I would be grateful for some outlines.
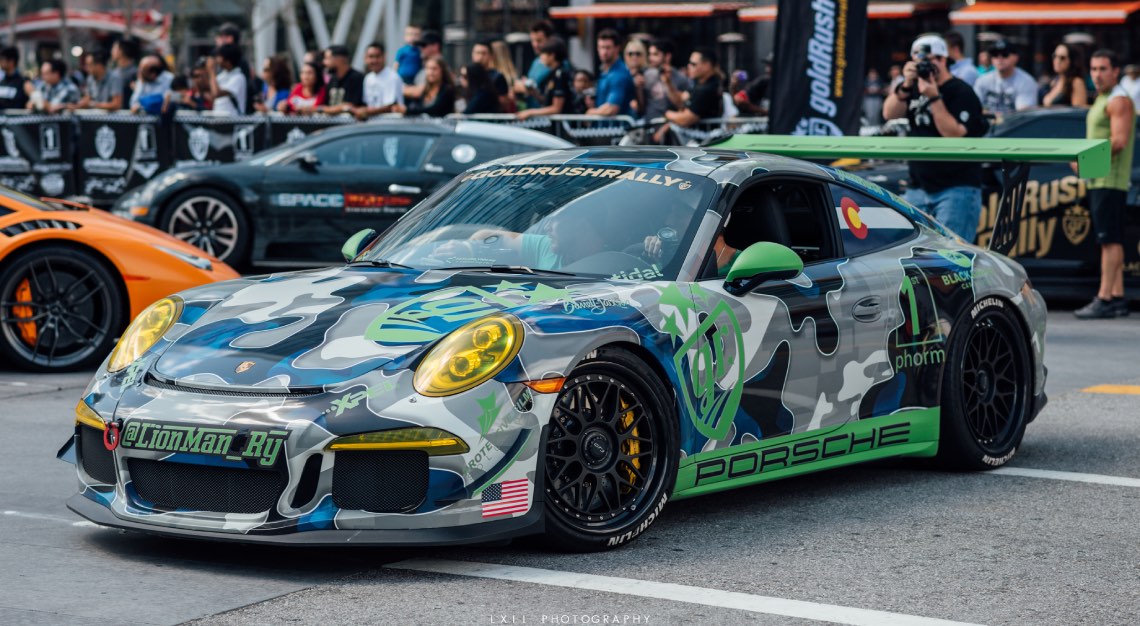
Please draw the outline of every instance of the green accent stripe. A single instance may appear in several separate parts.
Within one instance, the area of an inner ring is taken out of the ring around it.
[[[821,430],[793,434],[693,455],[680,462],[673,499],[681,499],[867,461],[898,456],[934,456],[938,446],[940,408],[931,408],[902,410],[891,415],[854,421],[830,430]]]
[[[525,448],[534,430],[527,430],[525,437],[517,446],[517,450],[509,461],[505,463],[501,469],[493,476],[489,479],[482,480],[482,484],[472,493],[472,498],[479,496],[486,487],[495,483],[501,475],[507,471],[514,463]]]
[[[853,137],[764,135],[741,134],[733,136],[711,146],[715,148],[755,151],[806,159],[837,159],[841,158],[989,162],[1003,161],[1041,163],[1066,162],[1077,161],[1081,178],[1099,178],[1109,175],[1111,160],[1110,144],[1107,140],[1072,139],[949,138],[909,137]]]

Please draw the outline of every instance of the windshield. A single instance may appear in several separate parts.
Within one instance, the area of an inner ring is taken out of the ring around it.
[[[675,279],[704,209],[716,191],[715,183],[707,179],[659,169],[590,164],[581,166],[570,164],[563,166],[527,166],[493,167],[467,173],[408,213],[367,251],[361,260],[394,262],[419,269],[469,268],[499,266],[521,266],[533,270],[559,271],[578,275],[637,280]]]

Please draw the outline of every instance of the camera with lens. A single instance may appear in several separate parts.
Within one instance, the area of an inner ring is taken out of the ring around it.
[[[929,45],[925,45],[919,50],[915,54],[917,61],[915,68],[917,76],[925,80],[931,80],[938,74],[938,69],[930,59],[931,49]]]

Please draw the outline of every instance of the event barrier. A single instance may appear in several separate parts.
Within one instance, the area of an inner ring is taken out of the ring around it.
[[[0,131],[4,152],[0,157],[0,184],[34,195],[81,198],[98,205],[109,205],[125,191],[148,182],[164,170],[177,166],[203,166],[244,161],[265,148],[293,143],[325,128],[357,123],[352,116],[287,116],[282,114],[230,116],[184,111],[169,116],[135,115],[124,112],[80,111],[51,116],[20,111],[6,111],[0,118]],[[580,115],[557,115],[520,120],[512,114],[454,115],[447,117],[520,127],[556,135],[579,145],[646,144],[647,134],[664,123],[664,119],[645,121],[626,116],[607,117]],[[708,119],[691,128],[672,128],[681,145],[695,145],[734,133],[757,133],[766,130],[767,118]],[[382,119],[403,118],[396,114]]]

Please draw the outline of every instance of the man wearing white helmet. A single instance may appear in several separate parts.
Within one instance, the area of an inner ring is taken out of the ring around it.
[[[924,35],[916,39],[911,48],[912,60],[903,67],[903,81],[888,95],[883,107],[884,119],[908,118],[911,137],[979,137],[985,134],[988,124],[983,116],[981,103],[974,91],[967,83],[953,76],[947,66],[948,48],[944,39],[937,35]],[[910,162],[909,167],[909,186],[904,197],[918,208],[930,214],[956,234],[970,242],[974,242],[981,210],[981,168],[979,164],[934,162]]]

